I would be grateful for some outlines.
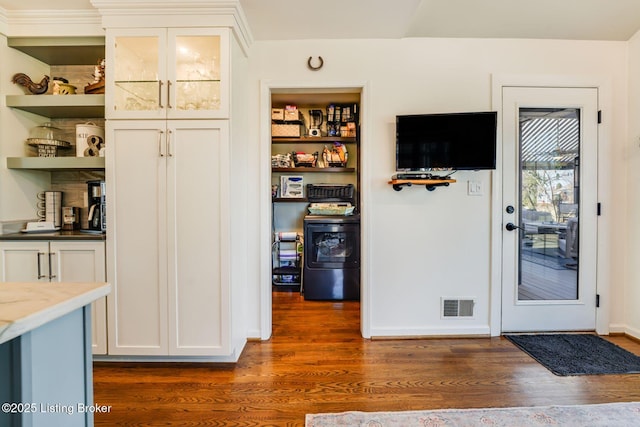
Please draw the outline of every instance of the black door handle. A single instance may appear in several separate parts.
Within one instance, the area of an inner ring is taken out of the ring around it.
[[[507,223],[505,227],[507,231],[512,231],[518,229],[525,231],[524,230],[523,228],[514,224],[510,222],[508,223]]]

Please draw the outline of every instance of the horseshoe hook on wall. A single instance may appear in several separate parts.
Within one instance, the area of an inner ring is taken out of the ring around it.
[[[312,65],[312,58],[311,55],[308,59],[308,66],[310,70],[316,71],[322,68],[324,64],[323,58],[320,56],[318,56],[319,63],[320,64],[316,66]]]

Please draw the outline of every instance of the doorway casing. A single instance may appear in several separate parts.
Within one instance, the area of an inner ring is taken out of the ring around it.
[[[260,339],[265,340],[270,339],[272,332],[272,294],[271,265],[271,231],[272,227],[271,206],[271,97],[272,93],[329,93],[360,92],[360,142],[365,141],[368,135],[369,95],[368,82],[289,82],[265,80],[260,82],[260,127],[259,131],[260,145],[260,177],[260,222],[259,226],[260,270],[259,298],[260,310]],[[370,189],[368,176],[369,152],[366,144],[360,146],[360,182],[359,186],[360,196],[361,228],[361,277],[360,322],[361,333],[364,338],[370,338],[370,316],[371,298],[369,286],[369,216],[368,212],[369,208],[368,198]]]
[[[502,130],[502,122],[505,118],[502,111],[502,92],[504,87],[515,87],[598,88],[598,108],[602,111],[612,111],[611,82],[596,77],[586,76],[542,75],[492,75],[492,109],[499,112],[497,128]],[[502,281],[501,272],[503,223],[502,207],[503,202],[501,169],[496,169],[492,179],[491,252],[491,295],[490,328],[492,337],[501,335],[502,302]],[[610,261],[601,254],[609,253],[610,242],[607,237],[611,228],[610,219],[605,215],[598,217],[597,246],[597,267],[596,288],[601,302],[596,311],[596,333],[608,335],[611,304],[609,280]],[[597,201],[612,206],[606,200],[608,196],[606,189],[610,188],[609,175],[605,167],[609,164],[610,154],[606,148],[611,140],[611,121],[605,121],[598,126],[598,188]],[[502,133],[498,132],[497,164],[502,164]]]

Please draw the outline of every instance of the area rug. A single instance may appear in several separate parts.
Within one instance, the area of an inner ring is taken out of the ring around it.
[[[640,425],[640,402],[589,405],[475,409],[452,409],[421,411],[391,412],[351,412],[328,414],[307,414],[305,427],[335,427],[339,426],[358,427],[460,427],[493,426],[524,427],[553,425],[567,427],[636,427]]]
[[[565,376],[574,375],[619,374],[640,373],[640,357],[598,336],[589,334],[535,334],[525,335],[505,335],[505,337],[556,375]]]

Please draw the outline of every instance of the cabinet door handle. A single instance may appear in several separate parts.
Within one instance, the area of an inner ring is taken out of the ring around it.
[[[164,132],[160,130],[159,129],[158,138],[158,145],[159,155],[160,157],[164,157],[165,155],[163,148],[163,136]]]
[[[173,157],[172,142],[172,137],[173,135],[171,130],[168,130],[167,133],[167,154],[169,157]]]
[[[42,279],[43,278],[47,276],[45,275],[43,275],[41,270],[41,256],[44,255],[43,253],[39,252],[37,254],[37,275],[38,279]]]
[[[158,105],[160,109],[164,108],[162,104],[162,99],[161,97],[162,93],[162,89],[163,83],[160,79],[158,82],[159,83],[158,88]]]
[[[170,80],[168,80],[167,83],[168,86],[167,91],[167,108],[171,109],[172,108],[171,103],[171,85],[172,85]]]
[[[52,258],[55,253],[51,252],[48,254],[49,262],[49,279],[55,279],[57,276],[53,274],[53,260]]]

